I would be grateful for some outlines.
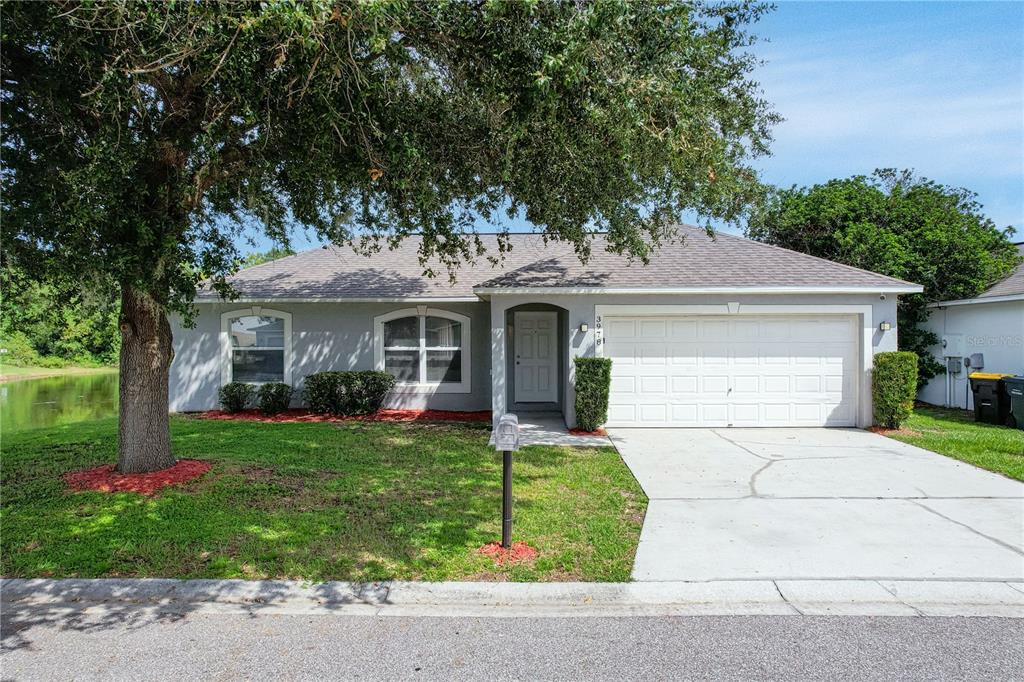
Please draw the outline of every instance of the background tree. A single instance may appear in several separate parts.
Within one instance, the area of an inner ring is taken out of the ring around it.
[[[296,254],[295,251],[289,247],[275,247],[263,252],[251,252],[242,259],[241,268],[247,268]]]
[[[940,341],[936,335],[921,327],[928,317],[927,304],[934,301],[972,298],[1010,273],[1020,259],[1010,239],[1013,228],[1000,229],[984,215],[974,193],[916,177],[910,171],[876,170],[872,175],[833,180],[818,186],[774,190],[766,204],[754,212],[748,223],[747,236],[757,240],[924,285],[924,294],[902,295],[898,305],[899,348],[919,354],[919,385],[945,370],[929,349]]]
[[[483,255],[481,243],[469,233],[477,220],[496,220],[502,211],[524,216],[551,238],[569,241],[586,258],[592,229],[607,230],[611,249],[641,258],[686,209],[726,221],[738,217],[759,190],[749,159],[765,152],[774,116],[749,76],[757,61],[744,50],[753,41],[746,28],[765,11],[760,5],[636,0],[631,2],[327,0],[306,2],[4,3],[0,52],[3,116],[3,244],[29,273],[54,271],[86,283],[107,276],[121,287],[119,471],[155,470],[171,464],[166,382],[172,354],[168,310],[188,314],[202,272],[223,295],[231,294],[225,280],[240,260],[233,243],[245,226],[256,225],[279,244],[297,224],[339,244],[355,239],[365,251],[377,246],[363,239],[422,233],[421,259],[428,274]]]
[[[117,362],[120,343],[120,333],[118,327],[118,298],[109,295],[109,287],[93,286],[84,289],[75,283],[56,281],[43,281],[29,276],[14,263],[0,254],[0,345],[8,351],[0,358],[5,364],[59,367],[71,363],[83,365],[105,365]]]

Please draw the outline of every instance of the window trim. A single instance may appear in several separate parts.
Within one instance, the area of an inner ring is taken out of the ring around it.
[[[231,344],[230,329],[230,320],[237,317],[252,316],[264,316],[281,318],[284,322],[283,342],[283,382],[292,386],[292,314],[287,312],[263,307],[258,305],[254,305],[250,307],[232,310],[221,314],[221,381],[222,385],[229,383],[233,380],[232,373],[232,356],[233,348]],[[255,386],[259,386],[269,382],[243,382]]]
[[[422,351],[427,348],[425,334],[425,318],[429,316],[447,319],[461,324],[461,381],[457,383],[431,382],[396,382],[396,389],[408,393],[470,393],[472,372],[471,363],[472,350],[471,343],[471,319],[467,316],[453,312],[421,305],[416,307],[399,309],[374,317],[373,345],[374,349],[374,368],[379,371],[385,371],[384,350],[384,323],[406,317],[418,317],[419,337],[419,345],[414,349],[420,352],[420,378],[426,377],[426,353]],[[443,347],[429,347],[435,350]]]

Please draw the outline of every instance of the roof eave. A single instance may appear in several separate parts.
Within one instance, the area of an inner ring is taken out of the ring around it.
[[[886,284],[878,286],[864,286],[860,287],[842,286],[752,287],[585,287],[506,287],[484,286],[472,289],[477,296],[538,294],[561,295],[639,295],[654,294],[661,295],[684,294],[745,294],[749,295],[792,294],[812,295],[818,294],[899,294],[922,293],[923,286],[908,284],[904,285]]]
[[[1019,293],[1001,296],[983,296],[970,299],[966,299],[943,301],[932,303],[927,306],[929,308],[941,308],[953,306],[1006,302],[1017,301],[1024,301],[1024,293]]]
[[[196,298],[194,304],[238,304],[269,303],[452,303],[479,302],[480,298],[475,295],[471,296],[429,296],[407,297],[320,297],[244,296],[230,300],[217,297],[208,297]]]

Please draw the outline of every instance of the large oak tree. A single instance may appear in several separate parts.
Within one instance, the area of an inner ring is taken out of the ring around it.
[[[472,234],[474,225],[508,212],[525,217],[551,238],[570,241],[585,258],[592,230],[606,230],[612,250],[642,258],[684,210],[727,221],[743,213],[758,189],[749,159],[765,152],[775,117],[753,81],[749,28],[765,8],[745,3],[704,4],[649,0],[581,2],[482,1],[142,2],[143,1],[7,3],[2,4],[3,249],[28,272],[82,283],[115,282],[121,293],[120,472],[152,471],[173,463],[168,430],[167,380],[172,351],[168,312],[189,313],[196,288],[205,277],[223,294],[231,295],[225,279],[240,262],[234,245],[241,232],[254,226],[285,245],[290,230],[299,225],[336,244],[373,237],[393,240],[420,232],[425,271],[456,271],[459,261],[486,256]]]

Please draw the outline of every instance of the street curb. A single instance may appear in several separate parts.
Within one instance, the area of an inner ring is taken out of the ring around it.
[[[131,608],[185,612],[229,613],[241,611],[274,614],[324,614],[390,616],[469,616],[492,617],[686,615],[987,616],[1024,617],[1024,583],[947,581],[851,580],[779,580],[688,582],[584,583],[383,582],[377,583],[217,580],[132,579],[3,579],[0,583],[0,600],[5,611],[50,609],[72,611]]]

